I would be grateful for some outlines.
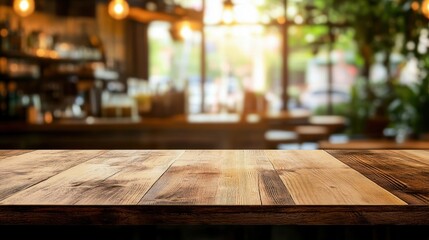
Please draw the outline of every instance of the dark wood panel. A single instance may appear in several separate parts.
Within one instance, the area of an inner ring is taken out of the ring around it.
[[[341,161],[353,168],[384,188],[397,196],[409,204],[429,204],[429,161],[425,161],[422,157],[410,154],[405,151],[398,151],[376,150],[367,151],[358,150],[340,151],[332,150],[327,152]]]
[[[0,225],[8,224],[21,225],[119,225],[172,224],[184,224],[188,225],[199,224],[238,224],[242,225],[257,224],[322,225],[347,225],[384,224],[407,225],[429,225],[429,206],[415,206],[411,205],[399,206],[303,206],[296,205],[284,206],[179,206],[101,206],[21,206],[15,205],[5,206],[0,205]]]

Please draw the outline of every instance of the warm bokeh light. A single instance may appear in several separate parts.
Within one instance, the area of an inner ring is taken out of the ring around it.
[[[287,16],[291,18],[295,17],[298,13],[298,9],[297,7],[292,5],[293,6],[288,6],[287,11]]]
[[[411,8],[412,10],[417,11],[419,10],[420,6],[419,2],[415,1],[413,3],[412,1]]]
[[[35,4],[34,0],[14,0],[13,5],[14,10],[19,16],[24,17],[31,15],[34,12],[35,8]]]
[[[278,19],[277,17],[277,22],[280,24],[284,24],[286,22],[286,18],[284,17],[279,17]]]
[[[294,22],[297,24],[301,24],[304,23],[304,18],[300,15],[296,15],[294,18]]]
[[[224,6],[223,12],[222,15],[222,19],[223,23],[228,24],[230,24],[234,22],[235,21],[234,12],[234,7],[231,1],[225,1]]]
[[[265,43],[268,49],[276,50],[280,49],[281,44],[281,40],[278,35],[272,34],[268,35],[267,35],[265,39]]]
[[[429,18],[429,0],[425,0],[425,2],[424,0],[421,6],[421,10],[424,15],[428,18]]]
[[[234,10],[234,17],[237,22],[242,23],[257,23],[259,22],[261,17],[259,12],[256,6],[251,4],[242,4],[238,5],[235,5]]]
[[[183,24],[181,26],[180,31],[180,35],[182,39],[190,39],[188,38],[192,37],[192,34],[193,32],[191,28],[189,23],[187,22],[183,22]]]
[[[119,20],[123,19],[127,17],[129,12],[129,7],[128,3],[124,0],[113,0],[109,3],[108,10],[109,14],[115,19]]]
[[[315,36],[312,34],[307,34],[305,37],[305,39],[307,43],[311,43],[315,41]]]

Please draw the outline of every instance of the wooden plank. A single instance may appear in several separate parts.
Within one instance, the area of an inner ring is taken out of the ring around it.
[[[360,172],[373,181],[409,204],[429,204],[429,188],[427,183],[429,182],[429,165],[426,158],[415,159],[417,153],[422,156],[428,156],[421,152],[414,151],[414,155],[410,155],[409,152],[403,151],[371,150],[372,151],[329,151],[329,153],[341,161],[345,163],[354,169]]]
[[[253,151],[246,151],[247,155],[245,156],[248,158],[252,157],[256,158],[256,162],[258,167],[259,175],[259,188],[261,199],[262,205],[294,205],[295,203],[289,191],[283,183],[278,173],[274,168],[268,157],[265,152],[258,150]]]
[[[407,156],[412,158],[416,160],[416,161],[420,161],[424,163],[429,164],[429,151],[427,150],[403,150],[401,151],[396,151],[397,153],[399,152],[399,154],[406,154]]]
[[[279,173],[282,180],[289,190],[296,204],[336,205],[402,205],[406,203],[368,179],[358,172],[352,169],[325,152],[320,150],[310,151],[271,151],[267,150],[266,152],[275,168]]]
[[[145,196],[139,204],[161,204],[212,205],[250,205],[271,204],[293,204],[291,197],[270,163],[266,157],[262,152],[242,150],[238,151],[232,151],[207,150],[203,151],[188,151],[178,159]]]
[[[67,150],[40,150],[29,153],[5,158],[0,161],[0,183],[0,201],[18,192],[45,180],[60,172],[77,165],[101,154],[105,151],[96,150],[86,151],[75,151],[71,152]],[[69,158],[71,154],[74,157],[72,162]]]
[[[175,162],[157,182],[153,186],[142,199],[138,204],[178,204],[183,205],[206,204],[212,204],[216,202],[216,194],[219,182],[221,171],[221,166],[219,160],[229,158],[233,152],[227,151],[215,151],[208,150],[204,151],[187,151],[179,158]]]
[[[2,204],[82,204],[98,205],[113,204],[136,204],[153,184],[184,151],[118,151],[109,151],[102,155],[89,161],[69,169],[45,181],[18,193],[4,200]],[[69,157],[69,161],[74,161],[74,158]]]
[[[319,149],[330,150],[355,150],[359,149],[366,150],[370,150],[403,149],[429,149],[429,141],[412,141],[410,140],[403,143],[396,143],[395,141],[391,140],[366,139],[364,140],[351,140],[347,142],[343,143],[332,143],[328,141],[319,141]]]
[[[261,206],[257,205],[247,206],[228,206],[220,205],[212,206],[192,205],[188,206],[174,205],[80,205],[76,206],[64,205],[11,205],[5,206],[0,204],[0,225],[10,224],[17,225],[78,225],[82,226],[97,225],[115,225],[119,226],[134,225],[140,226],[147,224],[154,225],[169,224],[190,225],[194,224],[251,225],[281,225],[351,225],[355,224],[360,225],[388,224],[401,225],[429,225],[429,206],[406,205],[394,206],[370,206],[362,205],[358,206],[340,205],[336,206],[304,205]]]
[[[6,158],[13,156],[17,156],[20,155],[34,151],[35,150],[0,150],[0,160]]]
[[[263,205],[286,204],[294,204],[293,200],[288,190],[283,183],[267,157],[263,151],[255,150],[241,150],[237,151],[230,151],[231,156],[222,159],[221,164],[221,178],[218,187],[216,204],[228,204],[253,205],[258,203]]]

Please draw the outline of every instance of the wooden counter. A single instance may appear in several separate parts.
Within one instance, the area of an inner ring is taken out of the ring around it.
[[[0,150],[0,225],[9,224],[29,225],[33,224],[72,225],[207,224],[405,224],[429,224],[429,151],[418,150],[336,151],[216,150],[41,150],[34,151]]]
[[[353,150],[364,149],[369,149],[373,150],[380,149],[414,149],[429,150],[429,141],[426,140],[424,141],[408,140],[402,143],[397,143],[394,139],[390,140],[382,139],[364,139],[360,140],[350,140],[346,142],[342,143],[332,143],[328,141],[319,141],[319,148],[325,150],[348,150],[355,149]]]
[[[117,119],[89,118],[85,120],[76,120],[60,121],[49,124],[1,123],[0,128],[0,149],[261,149],[266,148],[264,134],[270,127],[268,120],[271,116],[259,117],[255,115],[250,115],[243,119],[237,114],[198,114],[200,115],[180,116],[168,118],[145,118],[136,120],[128,119]],[[275,116],[276,121],[281,121],[283,127],[293,128],[296,124],[306,124],[309,118],[302,114],[284,114],[280,116]]]

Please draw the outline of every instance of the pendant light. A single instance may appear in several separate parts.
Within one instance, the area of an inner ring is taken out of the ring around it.
[[[108,6],[108,12],[113,19],[121,20],[127,17],[129,12],[129,6],[126,0],[111,0]]]
[[[14,10],[19,16],[24,17],[31,15],[34,12],[35,8],[35,4],[34,0],[14,0],[13,4],[13,8]]]
[[[225,0],[223,4],[222,22],[225,24],[231,24],[235,21],[234,10],[234,5],[232,1],[233,0]]]

